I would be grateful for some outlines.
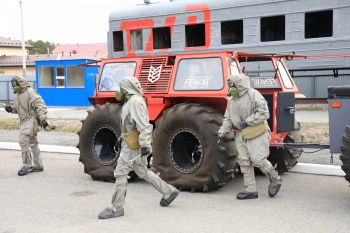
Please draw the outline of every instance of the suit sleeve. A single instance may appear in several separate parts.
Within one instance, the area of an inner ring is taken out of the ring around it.
[[[223,122],[218,132],[220,135],[221,133],[225,134],[231,131],[233,127],[232,123],[230,119],[230,115],[228,107],[227,107],[225,112]]]
[[[140,98],[135,99],[131,100],[131,104],[130,109],[131,118],[135,121],[137,129],[140,133],[139,138],[139,143],[141,147],[146,146],[151,146],[151,139],[153,128],[153,126],[149,123],[149,119],[148,110],[144,100]]]
[[[259,92],[255,91],[253,97],[254,95],[253,102],[253,112],[246,120],[247,124],[250,125],[255,125],[261,123],[265,121],[270,118],[268,106],[266,101],[262,95]]]
[[[29,93],[31,100],[31,105],[34,110],[37,114],[40,120],[40,122],[47,119],[47,108],[45,103],[42,98],[35,90],[31,89],[30,88]]]

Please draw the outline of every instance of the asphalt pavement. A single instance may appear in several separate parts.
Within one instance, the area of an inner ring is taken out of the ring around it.
[[[83,173],[83,166],[78,161],[78,155],[43,153],[43,160],[46,170],[42,173],[35,173],[22,177],[17,176],[17,172],[21,159],[18,151],[12,151],[0,150],[0,233],[6,233],[66,233],[87,232],[91,233],[108,232],[138,232],[142,233],[173,232],[263,232],[297,232],[348,233],[350,229],[350,190],[349,185],[343,177],[312,175],[289,173],[282,176],[284,182],[280,192],[275,198],[269,198],[266,191],[268,183],[267,177],[257,176],[259,198],[254,200],[239,201],[235,199],[235,195],[243,188],[242,177],[237,177],[221,189],[207,193],[198,193],[182,192],[176,200],[167,208],[159,207],[160,194],[150,185],[143,181],[129,182],[125,208],[125,216],[117,219],[97,220],[98,213],[109,204],[113,187],[113,183],[98,182],[92,181],[89,176]]]

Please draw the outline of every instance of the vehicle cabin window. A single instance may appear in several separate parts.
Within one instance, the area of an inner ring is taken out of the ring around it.
[[[64,67],[62,66],[57,66],[56,69],[56,87],[59,88],[64,88],[65,86],[65,80]]]
[[[99,87],[99,91],[103,92],[110,91],[119,91],[120,89],[119,83],[124,77],[135,76],[136,64],[135,62],[126,62],[120,63],[122,62],[118,63],[108,63],[103,66],[103,69],[100,81]]]
[[[288,69],[283,65],[283,63],[279,61],[276,62],[278,69],[279,73],[280,73],[283,84],[287,89],[293,88],[293,85],[290,79],[290,77],[288,73],[290,73],[286,70]]]
[[[312,38],[327,37],[331,37],[333,34],[333,11],[331,10],[327,10],[329,11],[325,11],[313,12],[305,13],[305,38],[307,39]]]
[[[67,87],[74,87],[72,88],[80,87],[84,87],[84,67],[82,66],[68,66],[66,67],[67,71]]]
[[[39,66],[38,69],[38,86],[41,87],[54,87],[54,66]]]
[[[221,42],[223,45],[228,44],[234,44],[243,43],[243,20],[234,20],[236,21],[231,21],[221,22]]]
[[[222,64],[221,58],[217,58],[213,57],[213,58],[186,59],[181,60],[179,63],[175,81],[174,90],[180,91],[199,90],[219,90],[223,89],[224,85],[223,69]]]
[[[282,16],[264,17],[260,19],[261,33],[261,41],[263,42],[272,41],[276,41],[285,40],[285,17],[284,15]]]
[[[205,24],[196,24],[192,25],[187,25],[185,26],[186,42],[186,47],[190,47],[205,46]]]
[[[158,49],[171,48],[171,38],[170,27],[164,27],[160,28],[153,28],[153,45],[154,49]]]
[[[142,30],[138,29],[139,30],[132,30],[130,31],[131,37],[131,49],[134,50],[142,50],[143,48],[143,43]]]
[[[266,61],[254,61],[240,62],[240,67],[241,65],[242,70],[244,70],[244,74],[250,77],[251,86],[256,89],[282,88],[281,87],[281,86],[275,74],[276,74],[273,64],[274,63],[270,60]]]
[[[123,34],[123,32],[121,31],[114,31],[113,34],[113,51],[116,52],[120,51],[124,51]]]
[[[237,63],[233,60],[234,61],[230,61],[230,69],[231,75],[239,75],[240,73]]]

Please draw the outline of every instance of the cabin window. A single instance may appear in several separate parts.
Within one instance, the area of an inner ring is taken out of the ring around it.
[[[131,37],[131,49],[134,50],[141,50],[143,49],[143,45],[142,30],[138,29],[139,30],[132,30],[130,31]]]
[[[113,51],[115,52],[122,51],[124,50],[123,39],[123,32],[121,31],[114,31],[113,34]]]
[[[276,41],[285,40],[285,16],[275,16],[271,17],[263,17],[260,22],[261,24],[261,41],[263,42],[272,41]]]
[[[327,37],[331,37],[333,34],[333,13],[332,9],[327,11],[313,12],[306,13],[305,16],[305,39],[312,38]]]
[[[205,24],[195,24],[193,25],[187,25],[185,26],[186,42],[186,47],[192,47],[201,46],[205,46]]]
[[[174,90],[179,91],[202,90],[220,90],[224,88],[224,81],[223,68],[221,58],[213,57],[207,58],[182,59],[179,63],[176,75]]]
[[[57,88],[61,88],[65,87],[65,80],[64,67],[62,66],[57,66],[56,69],[56,86]]]
[[[82,66],[67,66],[67,87],[84,87],[84,67]]]
[[[171,48],[171,38],[170,27],[164,27],[160,28],[153,28],[153,45],[154,49],[158,49]]]
[[[221,42],[223,45],[228,44],[232,44],[243,43],[243,20],[234,20],[236,21],[231,21],[221,22]]]
[[[103,66],[102,74],[101,77],[99,85],[99,91],[103,92],[106,91],[119,91],[120,89],[119,83],[123,78],[133,76],[135,75],[136,66],[136,62],[121,62],[119,63],[108,63]]]
[[[41,87],[54,87],[54,67],[52,66],[39,66],[38,69],[38,86]]]

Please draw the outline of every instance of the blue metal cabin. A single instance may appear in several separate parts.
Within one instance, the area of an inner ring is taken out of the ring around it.
[[[87,65],[87,64],[97,62],[96,60],[84,59],[76,59],[74,60],[55,60],[37,61],[35,62],[36,76],[36,89],[43,98],[48,106],[90,106],[89,97],[93,96],[95,84],[95,78],[98,72],[98,67],[96,66]]]

